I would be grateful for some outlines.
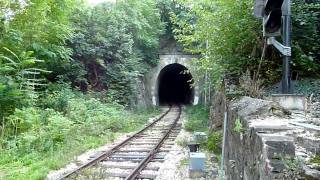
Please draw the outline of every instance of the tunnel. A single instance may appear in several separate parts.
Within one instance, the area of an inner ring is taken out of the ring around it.
[[[192,85],[193,84],[193,80],[192,76],[186,67],[182,65],[175,63],[176,64],[172,64],[168,65],[161,70],[159,75],[158,78],[158,97],[159,105],[185,105],[192,104],[194,99],[194,89]]]

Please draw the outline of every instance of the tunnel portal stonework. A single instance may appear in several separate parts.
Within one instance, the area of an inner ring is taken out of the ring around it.
[[[163,69],[169,65],[178,64],[184,66],[190,73],[192,77],[194,73],[194,68],[191,63],[192,58],[193,59],[198,58],[198,56],[196,55],[173,54],[172,54],[162,54],[164,55],[159,55],[160,60],[158,65],[149,72],[145,77],[145,85],[147,92],[146,91],[147,95],[146,94],[148,104],[157,105],[159,105],[159,77],[160,73]],[[191,104],[196,105],[199,103],[199,84],[198,82],[194,82],[192,98],[192,100]]]

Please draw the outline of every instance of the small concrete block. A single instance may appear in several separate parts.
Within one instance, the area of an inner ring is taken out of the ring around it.
[[[291,110],[302,110],[302,111],[306,110],[307,106],[307,102],[305,97],[303,96],[305,95],[287,94],[274,94],[273,96],[272,94],[272,99],[274,102],[278,102],[280,106],[281,106],[286,109]]]
[[[205,153],[195,152],[197,153],[190,153],[190,170],[200,171],[204,171],[205,169],[205,159],[206,161]]]

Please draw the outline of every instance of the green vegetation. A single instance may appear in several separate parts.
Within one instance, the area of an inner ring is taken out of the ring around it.
[[[293,18],[293,36],[292,34],[293,42],[293,70],[293,74],[295,79],[299,79],[300,76],[305,77],[315,78],[319,78],[320,62],[320,57],[319,53],[320,47],[319,41],[320,35],[320,28],[319,30],[320,22],[320,3],[315,1],[308,2],[303,0],[293,0],[292,10]]]
[[[320,80],[318,79],[303,79],[303,80],[295,82],[295,92],[298,94],[303,94],[307,96],[307,97],[311,97],[312,95],[312,100],[315,100],[320,101],[320,93],[319,89],[320,85]]]
[[[177,145],[178,145],[182,147],[187,147],[188,143],[189,143],[187,139],[185,138],[181,139],[180,139],[176,141]]]
[[[278,52],[273,47],[268,47],[266,51],[266,57],[260,62],[264,41],[262,34],[261,20],[257,19],[253,16],[253,0],[217,0],[213,1],[207,0],[179,0],[178,2],[183,6],[192,8],[188,9],[183,17],[173,14],[171,19],[174,25],[175,38],[184,46],[186,51],[203,55],[200,60],[194,62],[198,69],[196,78],[200,80],[207,74],[210,80],[203,88],[207,88],[212,85],[214,89],[219,90],[223,79],[228,79],[233,84],[237,86],[241,86],[242,76],[245,75],[249,77],[249,82],[244,84],[251,84],[246,88],[254,88],[254,90],[247,90],[251,96],[259,96],[260,88],[266,86],[279,82],[281,78],[281,72],[282,62]],[[320,20],[320,4],[314,1],[293,0],[292,8],[293,10],[293,48],[292,75],[293,79],[299,80],[306,77],[315,78],[319,77],[320,58],[319,55],[319,45],[318,41],[320,34],[319,30]]]
[[[157,54],[160,36],[164,33],[165,25],[161,21],[161,16],[156,0],[137,1],[120,0],[115,3],[103,3],[93,7],[89,6],[81,0],[52,0],[48,1],[34,0],[26,0],[25,2],[5,0],[1,1],[0,42],[0,93],[1,102],[9,102],[1,104],[1,118],[13,113],[15,107],[20,108],[25,105],[24,99],[29,99],[21,86],[27,84],[32,84],[35,91],[41,91],[46,89],[43,85],[60,82],[71,84],[73,88],[86,92],[91,91],[108,91],[106,95],[121,104],[127,106],[134,106],[138,90],[137,83],[149,68],[157,64],[158,60]],[[10,103],[10,107],[5,106]]]
[[[75,156],[86,150],[111,141],[119,134],[136,130],[146,123],[149,116],[159,113],[156,109],[142,110],[135,110],[136,99],[138,91],[137,83],[148,70],[158,62],[157,55],[159,40],[165,30],[165,25],[162,21],[158,2],[154,0],[141,1],[137,0],[119,0],[115,3],[103,3],[93,7],[88,5],[85,0],[27,0],[23,1],[1,0],[0,5],[0,156],[0,178],[11,179],[43,179],[50,170],[61,167]]]
[[[220,158],[220,154],[221,156],[222,148],[221,150],[222,144],[223,133],[222,131],[219,131],[215,132],[211,133],[211,134],[208,139],[207,145],[207,149],[210,151],[214,152],[217,156],[219,160]]]
[[[304,171],[302,165],[303,167],[303,160],[301,158],[297,157],[293,158],[285,157],[281,157],[282,162],[283,162],[285,167],[283,177],[281,178],[288,179],[298,179],[300,176]]]
[[[102,3],[96,6],[89,6],[85,0],[0,0],[0,7],[0,169],[0,180],[3,174],[9,179],[42,179],[49,170],[60,167],[74,156],[88,149],[113,140],[118,134],[135,130],[146,122],[148,116],[159,112],[152,109],[135,111],[137,102],[138,85],[147,71],[158,63],[159,40],[178,40],[188,52],[202,55],[200,60],[194,62],[197,73],[193,75],[196,80],[201,80],[206,72],[210,81],[202,87],[218,90],[223,79],[227,78],[243,87],[245,91],[254,96],[260,95],[260,86],[280,80],[281,58],[272,48],[267,48],[267,56],[259,66],[263,43],[261,31],[261,22],[252,16],[253,0],[177,0],[117,0],[117,3]],[[293,76],[296,80],[307,77],[318,78],[320,69],[319,44],[320,4],[301,0],[293,0]],[[186,107],[188,118],[185,128],[189,131],[208,131],[208,109],[202,106]],[[222,134],[217,132],[209,135],[208,149],[218,153]],[[319,97],[318,89],[302,84],[297,88],[304,93],[313,93],[315,97]],[[242,131],[239,123],[235,131]],[[317,87],[318,82],[314,80],[314,86]],[[248,87],[255,87],[252,92]]]
[[[136,130],[146,123],[149,117],[160,112],[154,108],[146,111],[132,112],[126,111],[123,106],[115,103],[103,102],[89,94],[75,93],[68,89],[64,89],[46,95],[38,107],[32,107],[16,109],[14,113],[7,118],[7,122],[3,125],[2,132],[0,170],[1,174],[5,174],[6,179],[43,179],[50,170],[58,168],[65,164],[67,160],[71,160],[76,155],[87,150],[114,140],[119,134]]]
[[[235,126],[233,130],[234,132],[239,133],[243,132],[244,131],[243,126],[241,122],[240,118],[237,118],[235,122]]]
[[[312,101],[320,101],[320,92],[319,88],[320,84],[320,80],[319,79],[309,78],[305,78],[297,81],[293,81],[294,85],[294,92],[297,94],[302,94],[306,96],[307,97],[311,98]],[[268,96],[272,94],[277,91],[279,84],[277,84],[275,85],[270,87],[266,89],[265,94],[266,95]]]
[[[185,110],[187,116],[187,120],[185,124],[185,128],[187,131],[194,132],[196,131],[201,132],[206,132],[208,129],[209,110],[209,109],[205,107],[202,105],[198,105],[196,106],[187,106]]]
[[[187,120],[185,124],[185,128],[187,131],[194,132],[208,132],[208,131],[209,109],[202,105],[199,105],[195,106],[189,106],[185,108],[186,116]],[[219,159],[221,153],[222,141],[222,131],[216,131],[208,135],[208,137],[207,141],[203,142],[199,142],[201,145],[201,147],[205,148],[205,149],[215,153]],[[178,143],[182,146],[186,146],[186,142],[182,141],[184,142],[180,142]]]
[[[67,70],[66,79],[70,79],[75,86],[79,87],[82,91],[95,90],[108,90],[108,95],[120,103],[126,105],[133,105],[134,101],[137,96],[137,82],[148,70],[151,66],[156,65],[158,61],[157,53],[159,42],[159,37],[163,34],[164,26],[160,19],[160,14],[157,8],[154,0],[138,1],[139,0],[119,1],[115,4],[102,4],[89,9],[89,7],[78,9],[72,19],[75,30],[73,36],[70,40],[70,45],[73,50],[73,58],[75,62],[69,65]]]
[[[310,163],[312,163],[320,165],[320,155],[318,155],[316,156],[310,160]]]
[[[179,163],[179,167],[186,166],[190,164],[190,160],[186,158],[182,158],[184,159],[181,159]]]

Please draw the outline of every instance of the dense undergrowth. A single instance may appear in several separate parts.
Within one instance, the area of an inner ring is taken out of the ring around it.
[[[156,53],[158,45],[158,40],[164,28],[156,1],[152,0],[140,1],[117,1],[117,3],[103,3],[92,7],[82,0],[52,0],[48,1],[36,0],[29,0],[17,1],[5,0],[0,2],[0,149],[0,180],[4,175],[6,179],[43,179],[49,170],[60,167],[75,155],[88,149],[113,140],[118,134],[135,130],[140,127],[153,114],[158,112],[153,109],[138,112],[127,109],[135,109],[135,99],[137,91],[137,82],[149,68],[157,63]]]
[[[45,94],[39,99],[38,106],[33,106],[16,109],[14,113],[6,118],[6,122],[1,126],[1,140],[0,177],[5,175],[5,179],[43,179],[50,170],[60,167],[66,163],[76,155],[86,150],[114,140],[119,134],[136,130],[146,123],[149,117],[160,112],[155,109],[132,111],[125,110],[124,106],[118,104],[111,101],[97,98],[98,93],[85,95],[79,92],[75,92],[68,88],[63,89]]]
[[[119,0],[115,3],[106,2],[93,6],[89,5],[86,0],[23,0],[19,1],[1,0],[0,5],[0,146],[0,178],[11,179],[42,179],[52,169],[60,167],[75,155],[88,149],[113,140],[118,134],[135,130],[145,123],[149,117],[159,112],[153,109],[134,111],[137,107],[138,82],[149,69],[157,64],[158,60],[157,54],[160,36],[164,33],[166,26],[160,13],[165,9],[172,5],[169,0],[147,0],[143,1],[135,0]]]

